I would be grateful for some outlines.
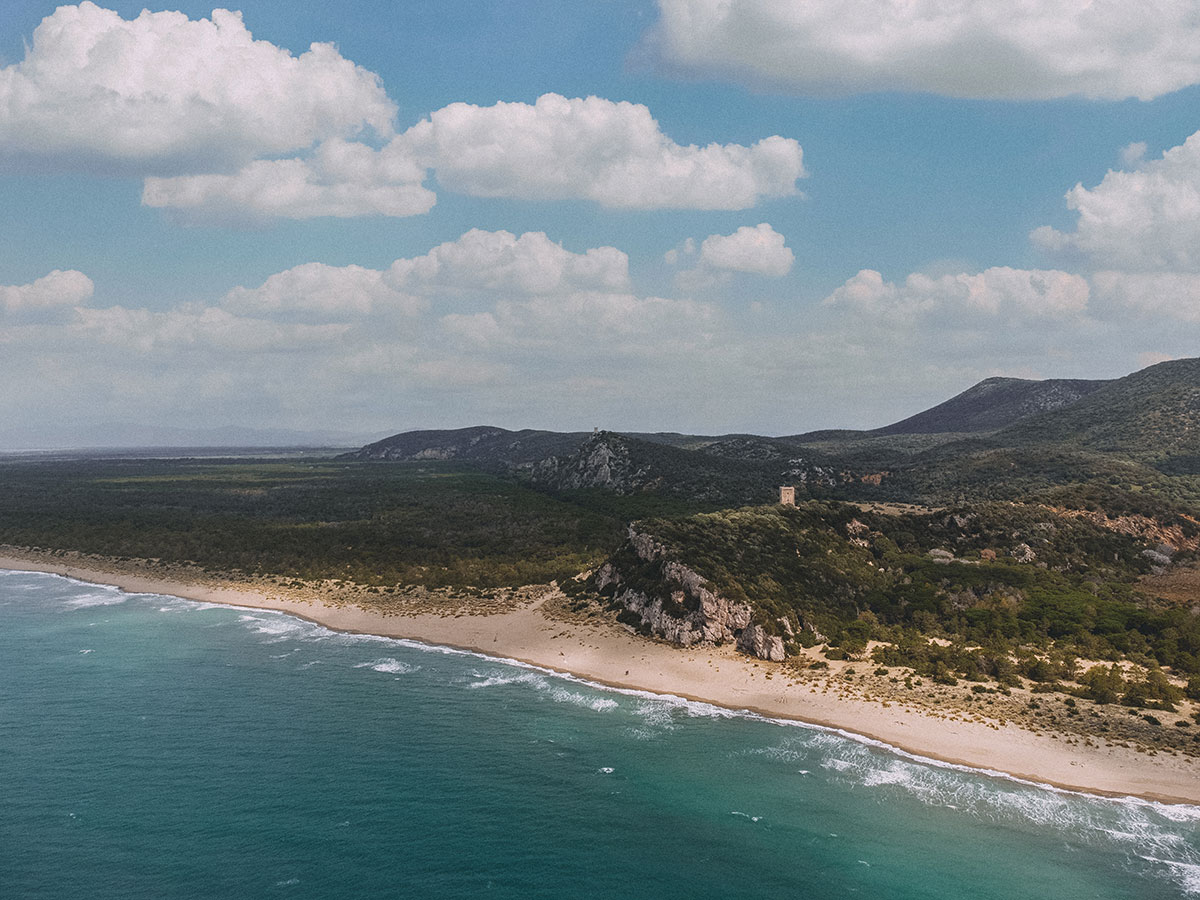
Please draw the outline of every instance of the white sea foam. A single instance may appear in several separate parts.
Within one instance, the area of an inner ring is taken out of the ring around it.
[[[570,690],[557,682],[565,680],[581,683],[578,679],[560,679],[555,677],[551,681],[551,673],[531,669],[517,673],[497,673],[485,674],[476,670],[472,672],[472,676],[479,680],[469,682],[467,687],[473,689],[489,688],[512,684],[528,685],[557,703],[565,703],[591,709],[597,712],[604,712],[617,708],[619,703],[610,697],[592,695]]]
[[[264,635],[268,638],[264,643],[278,643],[288,640],[299,639],[303,640],[307,635],[309,622],[279,614],[267,613],[263,614],[244,614],[239,616],[239,620],[256,633]]]
[[[762,816],[755,816],[739,811],[731,811],[731,815],[738,817],[744,818],[754,823],[760,822]]]
[[[369,662],[358,663],[354,668],[369,668],[378,672],[396,675],[409,674],[419,670],[420,666],[413,665],[402,662],[390,657],[385,657]]]
[[[1147,861],[1164,867],[1170,876],[1187,895],[1200,896],[1200,864],[1192,862],[1187,863],[1147,856],[1140,857]]]
[[[92,607],[117,605],[126,602],[129,596],[114,590],[96,591],[82,596],[74,597],[65,601],[66,606],[77,609],[91,608]]]

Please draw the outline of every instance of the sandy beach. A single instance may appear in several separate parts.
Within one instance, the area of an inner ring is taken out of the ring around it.
[[[158,578],[152,564],[133,566],[115,561],[9,550],[0,554],[0,568],[55,573],[80,580],[117,586],[127,592],[166,594],[203,602],[282,611],[337,630],[419,640],[517,660],[607,685],[679,696],[774,717],[798,720],[877,740],[919,756],[996,772],[1068,789],[1115,796],[1135,796],[1159,801],[1200,804],[1200,758],[1170,750],[1159,752],[1124,741],[1030,725],[970,704],[969,695],[960,702],[932,705],[918,697],[909,702],[882,695],[852,678],[844,664],[815,676],[789,665],[751,659],[729,648],[680,648],[643,638],[607,621],[592,622],[558,614],[550,591],[530,594],[498,606],[459,605],[439,612],[426,603],[404,613],[380,612],[315,592],[262,583],[183,577],[171,569]]]

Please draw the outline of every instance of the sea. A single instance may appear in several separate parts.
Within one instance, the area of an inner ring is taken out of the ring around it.
[[[202,604],[161,595],[134,594],[47,574],[0,571],[0,894],[1,898],[520,898],[1055,898],[1168,898],[1200,896],[1200,807],[1086,796],[929,761],[836,732],[648,693],[609,689],[525,665],[415,642],[338,633],[287,615]]]

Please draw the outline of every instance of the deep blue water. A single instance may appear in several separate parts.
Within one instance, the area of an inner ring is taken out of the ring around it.
[[[1200,809],[1085,797],[919,761],[821,730],[738,715],[684,701],[608,690],[503,662],[407,642],[338,634],[287,616],[203,605],[156,595],[134,595],[47,575],[0,571],[0,898],[355,898],[360,897],[647,898],[1156,898],[1200,895]]]

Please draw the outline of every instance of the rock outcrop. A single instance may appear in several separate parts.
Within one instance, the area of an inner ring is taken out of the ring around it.
[[[608,561],[595,574],[595,584],[598,590],[608,592],[652,634],[682,646],[704,644],[715,645],[733,642],[743,651],[762,659],[782,661],[786,654],[782,638],[770,634],[760,624],[752,624],[753,612],[749,605],[723,597],[700,575],[692,569],[666,557],[665,548],[647,535],[637,532],[632,525],[629,530],[627,548],[638,563],[655,565],[656,583],[651,587],[633,584],[614,561]]]
[[[600,432],[587,439],[574,453],[564,456],[551,456],[536,463],[530,469],[534,481],[557,489],[604,488],[621,494],[646,488],[652,480],[646,465],[635,462],[629,449],[628,440],[608,432]]]

